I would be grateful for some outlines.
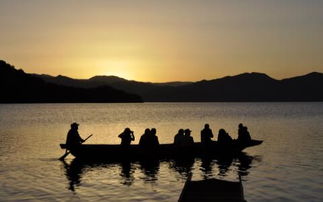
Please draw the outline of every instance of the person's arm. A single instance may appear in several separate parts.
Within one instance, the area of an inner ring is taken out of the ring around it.
[[[132,131],[131,133],[131,140],[134,141],[135,139],[134,133]]]
[[[85,142],[85,140],[81,138],[81,137],[77,131],[77,134],[78,138],[81,143]]]

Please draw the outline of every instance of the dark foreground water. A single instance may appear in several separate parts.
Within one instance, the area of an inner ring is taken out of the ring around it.
[[[139,104],[0,104],[0,201],[12,200],[65,201],[167,201],[177,201],[188,174],[193,172],[193,180],[213,178],[238,181],[238,174],[242,176],[245,198],[249,201],[323,201],[323,103],[145,103]],[[75,161],[70,155],[64,163],[56,159],[64,153],[57,144],[64,142],[70,123],[76,121],[81,124],[79,130],[83,138],[92,133],[93,137],[87,143],[119,143],[117,136],[126,126],[135,131],[136,143],[146,127],[155,127],[161,143],[171,143],[178,128],[190,128],[195,141],[199,141],[199,134],[205,122],[209,123],[215,134],[221,128],[225,129],[236,139],[237,125],[241,122],[247,125],[253,138],[265,140],[262,145],[246,149],[244,154],[236,159],[219,159],[210,161],[199,159],[192,161],[182,161],[99,163],[86,164]]]

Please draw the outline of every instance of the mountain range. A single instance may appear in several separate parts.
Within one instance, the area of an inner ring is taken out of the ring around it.
[[[0,103],[54,103],[87,102],[142,102],[142,100],[139,96],[132,94],[107,86],[100,86],[89,88],[74,87],[61,85],[53,83],[47,82],[30,74],[26,74],[23,70],[16,70],[13,65],[8,64],[4,61],[0,60]]]
[[[77,90],[76,92],[81,92],[93,91],[93,89],[110,89],[110,96],[114,93],[123,93],[133,98],[127,101],[137,101],[141,99],[147,102],[222,102],[226,101],[239,102],[249,101],[253,102],[276,101],[323,101],[323,73],[314,72],[304,75],[280,80],[274,79],[265,74],[252,72],[254,73],[247,73],[210,80],[203,80],[195,82],[172,82],[160,83],[142,82],[130,80],[114,76],[95,76],[89,79],[75,79],[60,75],[56,77],[42,74],[24,74],[29,78],[33,78],[43,82],[41,85],[47,85],[52,86]],[[103,100],[99,99],[99,101],[106,102]],[[88,96],[85,94],[81,96]]]
[[[34,75],[35,77],[42,78],[44,81],[61,85],[85,88],[96,87],[106,85],[130,93],[138,94],[145,101],[153,101],[189,102],[236,101],[323,101],[323,73],[314,72],[301,76],[279,80],[272,78],[265,74],[252,72],[254,73],[245,73],[234,76],[229,76],[212,80],[204,80],[196,82],[176,82],[160,83],[140,82],[121,78],[114,76],[96,76],[89,79],[74,79],[64,76]]]

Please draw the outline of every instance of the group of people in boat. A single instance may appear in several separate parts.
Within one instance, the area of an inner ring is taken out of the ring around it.
[[[194,140],[192,136],[191,135],[191,130],[189,129],[179,129],[177,134],[174,137],[174,144],[177,146],[189,146],[193,144],[194,142]]]
[[[154,127],[150,129],[148,127],[144,132],[144,133],[140,138],[139,145],[143,148],[148,149],[152,149],[158,147],[159,143],[158,136],[156,135],[157,131]],[[174,137],[174,145],[181,146],[189,146],[194,144],[194,140],[190,133],[193,132],[189,129],[179,129],[177,134]],[[77,123],[72,123],[71,128],[68,133],[66,143],[67,149],[77,146],[83,143],[85,140],[81,138],[78,132],[78,128],[79,124]],[[201,143],[204,145],[208,145],[214,142],[212,139],[214,136],[212,130],[209,125],[210,124],[205,124],[203,129],[202,129],[200,134],[201,138]],[[127,146],[131,144],[131,142],[135,140],[134,132],[129,128],[125,128],[123,132],[117,136],[121,139],[121,146]],[[240,123],[238,127],[238,136],[237,141],[243,144],[245,144],[251,141],[251,137],[247,127]],[[220,129],[218,133],[217,142],[224,145],[227,144],[231,144],[233,140],[231,136],[223,129]]]

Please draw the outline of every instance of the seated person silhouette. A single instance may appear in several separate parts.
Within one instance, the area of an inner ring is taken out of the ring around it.
[[[79,146],[80,145],[85,141],[80,137],[80,136],[78,132],[78,128],[79,124],[74,122],[74,123],[71,124],[71,127],[69,131],[68,132],[66,142],[66,148],[69,150]]]
[[[159,145],[158,137],[156,135],[156,130],[157,129],[153,128],[151,130],[147,128],[144,133],[141,137],[139,143],[140,147],[146,149],[156,149]]]
[[[134,134],[135,133],[128,128],[124,128],[126,129],[120,134],[119,135],[118,137],[121,138],[121,145],[123,146],[127,146],[131,144],[132,143],[130,142],[135,140]]]
[[[251,137],[247,127],[245,125],[244,127],[242,123],[240,123],[238,127],[239,127],[238,130],[238,142],[243,143],[249,143],[251,141]]]
[[[178,132],[174,137],[174,144],[178,146],[182,146],[184,142],[184,129],[179,129]]]
[[[144,134],[141,136],[139,141],[139,145],[144,147],[145,146],[146,146],[149,140],[148,141],[149,137],[149,136],[151,132],[149,128],[147,128],[146,130],[145,128]]]
[[[209,126],[209,124],[205,124],[204,127],[204,128],[201,132],[201,143],[207,145],[211,143],[212,143],[211,137],[212,139],[214,136],[212,131]]]
[[[225,144],[223,145],[230,144],[232,143],[232,139],[229,135],[224,129],[220,129],[218,135],[218,143],[221,144]]]
[[[151,143],[154,147],[159,146],[159,142],[158,137],[156,134],[157,133],[156,128],[153,128],[149,131],[151,131],[151,140],[152,138]]]
[[[189,129],[185,129],[184,134],[183,143],[184,141],[184,146],[192,146],[194,144],[194,140],[192,136],[191,135],[191,130]]]

